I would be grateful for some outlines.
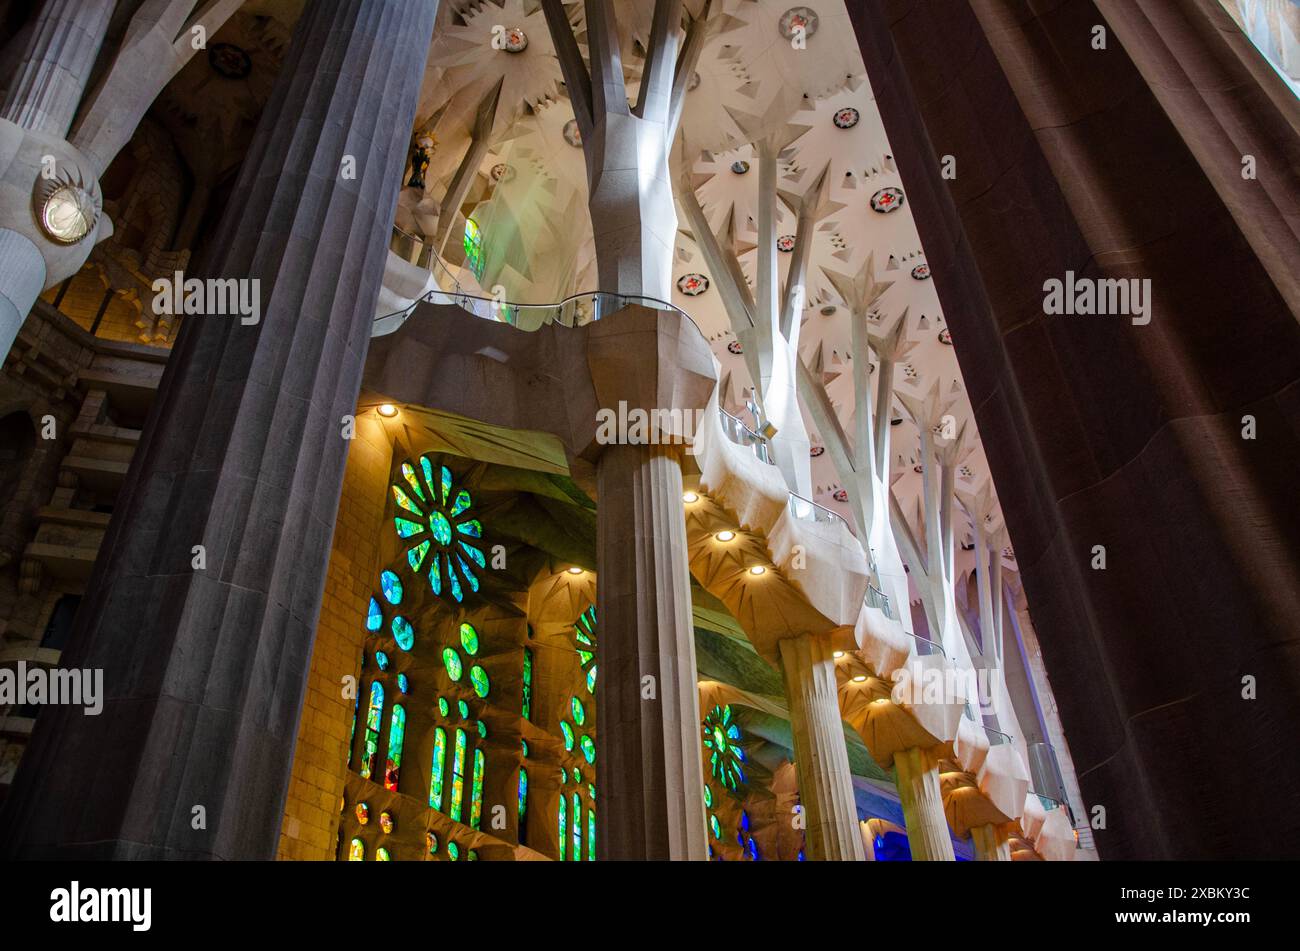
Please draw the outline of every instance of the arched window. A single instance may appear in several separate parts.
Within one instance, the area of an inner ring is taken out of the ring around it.
[[[398,788],[398,780],[401,763],[406,720],[404,708],[399,704],[394,704],[390,725],[384,783],[386,788],[395,792]]]
[[[475,749],[473,756],[473,765],[469,824],[472,829],[479,829],[481,816],[483,777],[485,764],[484,752],[480,749]]]
[[[464,730],[456,729],[452,771],[452,783],[450,805],[448,815],[453,821],[460,821],[462,814],[465,760],[466,746],[466,734]]]
[[[378,681],[373,681],[370,690],[370,699],[367,713],[364,752],[360,773],[362,778],[367,779],[371,777],[377,753],[384,702],[384,688]]]
[[[572,825],[573,843],[571,859],[580,862],[583,837],[583,828],[581,818],[581,797],[576,791],[572,796]]]
[[[363,840],[359,838],[353,838],[350,843],[349,852],[349,861],[364,861],[365,857],[365,844]]]
[[[447,737],[445,731],[441,726],[435,729],[430,783],[429,806],[437,810],[442,811],[444,790],[444,775]]]
[[[526,844],[526,819],[528,784],[528,776],[525,768],[521,767],[519,771],[518,786],[518,841],[520,845]]]
[[[558,801],[558,857],[561,862],[565,861],[567,848],[566,797],[562,791]]]
[[[533,655],[530,648],[525,647],[523,659],[522,688],[522,702],[521,711],[523,719],[531,720],[531,705],[533,662]]]
[[[477,278],[482,279],[485,265],[484,259],[482,233],[480,227],[474,219],[470,218],[466,220],[464,238],[465,262]]]

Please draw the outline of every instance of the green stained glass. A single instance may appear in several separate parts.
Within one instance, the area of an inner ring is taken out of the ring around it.
[[[587,813],[587,859],[591,861],[595,860],[596,846],[596,818],[594,809],[589,807]]]
[[[564,737],[565,749],[569,751],[573,751],[575,740],[574,731],[567,721],[561,720],[560,725],[561,731]]]
[[[469,707],[465,700],[458,700],[457,707],[460,717],[465,718],[469,716]]]
[[[424,512],[414,503],[403,489],[400,486],[392,485],[392,492],[397,505],[404,510],[418,517],[422,517]]]
[[[422,456],[419,460],[424,479],[432,492],[436,488],[437,482],[434,477],[432,462],[426,457]],[[436,492],[432,500],[436,502]]]
[[[457,575],[452,571],[449,558],[447,561],[447,571],[451,594],[457,602],[463,601],[463,592]]]
[[[487,729],[486,724],[483,720],[479,720],[476,724],[477,731],[481,740],[487,738]]]
[[[473,759],[473,769],[472,774],[469,824],[472,829],[479,830],[481,816],[483,779],[485,763],[485,756],[481,749],[475,749]]]
[[[571,861],[580,861],[583,837],[583,830],[581,818],[581,796],[575,792],[572,796],[572,821],[573,843]]]
[[[414,631],[410,622],[398,615],[392,620],[391,629],[394,637],[399,648],[408,652],[412,648],[414,641]]]
[[[704,793],[703,797],[706,808],[712,808],[713,804],[713,797],[711,787],[707,784],[706,784],[703,791]]]
[[[413,571],[419,572],[422,566],[431,546],[429,539],[421,542],[407,552],[408,561]]]
[[[414,467],[408,462],[404,462],[401,466],[403,477],[417,498],[422,501],[425,501],[425,495],[419,483]]]
[[[702,723],[703,743],[708,755],[712,777],[721,782],[726,789],[737,790],[739,784],[747,781],[741,764],[747,759],[740,743],[741,733],[738,725],[732,722],[732,713],[729,706],[717,705],[707,714]]]
[[[441,501],[445,507],[449,502],[453,479],[452,474],[446,466],[441,467]]]
[[[594,658],[594,654],[590,651],[579,649],[578,654],[582,665],[590,664]]]
[[[710,814],[709,819],[709,826],[714,838],[721,840],[722,834],[720,823],[716,815],[714,814]]]
[[[589,764],[594,764],[596,753],[594,742],[590,736],[584,734],[581,738],[580,743],[580,747],[584,757]]]
[[[452,778],[450,802],[448,814],[453,821],[461,821],[463,803],[466,742],[466,734],[464,730],[457,729],[455,735],[455,739],[452,770]]]
[[[403,587],[399,578],[394,572],[385,570],[381,575],[381,590],[386,600],[393,605],[398,605],[401,601],[403,594]]]
[[[560,862],[565,861],[566,857],[567,835],[566,812],[566,797],[561,793],[558,803],[558,858]]]
[[[575,696],[571,698],[571,709],[574,723],[578,726],[583,726],[585,723],[585,709],[579,698]]]
[[[446,731],[439,726],[435,731],[430,783],[429,806],[441,812],[443,802],[445,761],[446,755]]]
[[[372,775],[378,748],[384,701],[384,688],[377,680],[371,683],[369,704],[366,719],[366,731],[364,741],[364,753],[360,772],[361,778],[368,779]]]
[[[463,238],[463,246],[465,253],[465,262],[476,277],[481,279],[485,268],[482,233],[478,224],[471,218],[466,220],[465,230]]]
[[[459,630],[461,643],[467,654],[471,656],[477,654],[479,647],[479,637],[475,628],[470,623],[461,623]]]
[[[441,545],[446,546],[450,544],[451,540],[451,526],[446,516],[436,510],[430,517],[430,528],[436,541]]]
[[[485,559],[481,551],[476,547],[466,542],[459,542],[460,547],[478,567],[482,568],[486,567]]]
[[[397,791],[402,755],[406,720],[404,708],[398,703],[393,709],[391,717],[384,780],[385,787],[392,791]]]
[[[471,507],[472,503],[472,499],[469,493],[464,489],[460,489],[456,495],[450,512],[453,517],[460,515]]]
[[[522,716],[525,720],[531,720],[531,696],[532,690],[533,656],[530,648],[525,647],[523,661],[522,686],[522,706],[521,710]]]
[[[459,860],[460,852],[459,846],[454,842],[449,841],[446,849],[448,857],[453,862]]]
[[[519,771],[518,784],[518,802],[517,806],[518,820],[518,839],[520,844],[525,844],[525,838],[528,785],[527,770],[521,767]]]
[[[475,592],[479,591],[479,582],[477,577],[461,556],[457,553],[456,560],[458,565],[471,590]]]
[[[526,740],[521,739],[521,753],[524,758],[527,758],[529,755],[529,748]]]
[[[434,855],[437,853],[439,845],[439,841],[436,834],[430,831],[426,833],[426,844],[427,850],[430,855]]]
[[[397,532],[400,538],[408,538],[421,533],[426,530],[423,525],[397,516],[394,520]]]
[[[460,534],[475,538],[482,538],[482,528],[481,523],[475,519],[463,522],[457,525],[457,530]],[[475,559],[477,563],[482,556],[479,552],[479,557]],[[465,547],[470,548],[467,544]]]
[[[475,665],[470,669],[470,680],[476,695],[482,698],[486,698],[488,694],[490,686],[488,676],[482,667]]]
[[[350,843],[349,854],[349,861],[364,861],[365,855],[365,844],[363,840],[359,838],[353,838]]]
[[[470,849],[467,853],[467,861],[472,862],[478,861],[478,854],[476,850]]]
[[[440,715],[446,718],[449,714],[449,703],[445,697],[439,697],[437,703]]]
[[[588,789],[589,795],[594,803],[596,796],[596,792],[594,784],[588,783]]]
[[[382,627],[383,619],[382,609],[376,599],[372,597],[369,605],[366,624],[367,630],[374,632],[379,630]]]
[[[455,681],[459,681],[462,675],[463,671],[461,660],[457,652],[454,648],[449,646],[444,649],[443,654],[444,665],[451,680]]]
[[[597,665],[593,664],[587,673],[586,680],[586,686],[589,692],[594,695],[595,686],[597,677]]]
[[[379,861],[386,862],[391,861],[391,853],[385,848],[380,847],[376,852],[376,860]]]

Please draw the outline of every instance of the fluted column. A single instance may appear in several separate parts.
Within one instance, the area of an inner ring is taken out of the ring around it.
[[[699,707],[679,447],[663,445],[616,445],[605,448],[598,462],[598,610],[601,626],[597,776],[602,808],[596,852],[601,859],[704,859],[706,855]]]
[[[68,134],[115,6],[115,0],[46,0],[39,14],[31,39],[8,89],[0,117],[29,130],[47,133],[62,138]]]
[[[912,748],[895,754],[894,763],[897,775],[897,787],[903,809],[911,853],[913,861],[955,861],[955,856],[945,816],[937,763],[931,755],[918,748]]]
[[[781,667],[790,711],[801,803],[805,812],[807,853],[810,859],[860,861],[865,859],[859,828],[840,712],[833,657],[828,634],[807,634],[780,641]]]
[[[987,824],[980,826],[972,827],[971,834],[975,855],[977,861],[1011,861],[1009,841],[1006,834],[993,824]]]
[[[92,578],[63,664],[73,668],[103,668],[106,698],[99,717],[63,706],[44,710],[0,822],[0,851],[17,857],[270,859],[275,853],[347,450],[342,417],[354,412],[409,136],[437,10],[436,0],[315,0],[306,6],[216,238],[208,277],[260,280],[261,321],[252,325],[224,315],[198,315],[185,321]]]

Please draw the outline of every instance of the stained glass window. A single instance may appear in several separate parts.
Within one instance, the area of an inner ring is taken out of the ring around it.
[[[571,698],[571,711],[573,716],[573,720],[576,725],[581,726],[585,725],[585,709],[581,701],[575,696]]]
[[[587,838],[588,842],[587,849],[587,859],[590,861],[595,859],[596,847],[596,816],[593,808],[589,807],[587,814]]]
[[[703,742],[710,759],[710,767],[713,777],[721,782],[724,787],[735,791],[739,783],[747,782],[742,765],[747,758],[740,744],[742,736],[739,726],[733,720],[730,706],[715,706],[703,720]]]
[[[394,637],[399,648],[405,651],[410,651],[414,643],[414,630],[409,621],[400,616],[395,616],[392,621],[391,628]]]
[[[374,632],[378,631],[382,626],[383,620],[382,609],[376,599],[371,597],[367,614],[366,626],[369,631]]]
[[[439,842],[436,834],[430,831],[426,833],[426,845],[428,854],[433,855],[437,854]]]
[[[384,783],[385,787],[392,791],[397,791],[402,755],[406,720],[404,708],[399,704],[395,704],[393,710],[390,725]]]
[[[474,749],[473,764],[469,826],[476,831],[479,827],[481,816],[483,777],[485,762],[484,754],[481,749]]]
[[[464,730],[458,729],[455,734],[455,741],[452,771],[452,783],[450,803],[448,816],[455,821],[460,821],[462,813],[466,743],[466,734]]]
[[[486,739],[488,731],[485,721],[481,720],[476,722],[476,728],[480,739]]]
[[[400,604],[403,594],[403,588],[400,580],[394,572],[386,570],[381,575],[381,590],[386,600],[393,605]]]
[[[526,836],[526,820],[528,785],[528,777],[526,769],[521,767],[519,771],[518,784],[518,840],[521,845],[525,844]]]
[[[451,861],[458,861],[460,853],[459,846],[454,842],[449,841],[446,849],[448,856]]]
[[[476,629],[470,623],[462,623],[459,630],[461,643],[467,654],[472,656],[477,653],[479,646],[479,637]]]
[[[581,668],[586,671],[586,682],[589,693],[594,693],[597,675],[596,652],[596,637],[597,619],[595,606],[591,606],[581,614],[575,625],[574,632]]]
[[[391,854],[386,848],[382,848],[377,849],[376,856],[376,860],[379,861],[386,862],[391,861]]]
[[[531,702],[532,684],[533,656],[530,648],[525,647],[524,652],[522,682],[522,715],[525,720],[531,720]]]
[[[439,696],[437,703],[440,715],[446,718],[449,714],[449,705],[446,698]]]
[[[490,688],[488,677],[486,673],[482,667],[475,665],[470,669],[470,680],[476,695],[482,698],[486,698]]]
[[[589,735],[584,734],[580,740],[580,748],[586,761],[590,764],[594,764],[596,753],[594,742]]]
[[[404,695],[409,694],[410,688],[409,679],[405,673],[398,673],[397,679],[398,691]]]
[[[561,731],[564,737],[565,749],[568,751],[572,751],[574,747],[575,739],[574,731],[565,719],[560,722]]]
[[[457,708],[459,715],[463,718],[467,718],[469,715],[469,707],[465,700],[459,700],[457,703]]]
[[[566,818],[566,798],[562,792],[558,801],[558,858],[562,863],[566,858],[567,829]]]
[[[451,646],[444,648],[443,655],[443,660],[449,677],[454,681],[459,681],[463,672],[462,664],[458,652]]]
[[[581,850],[583,838],[583,829],[581,819],[581,797],[576,791],[572,796],[572,821],[573,843],[571,861],[581,861]]]
[[[441,811],[443,803],[445,759],[446,755],[446,731],[441,727],[436,727],[434,735],[434,741],[431,771],[429,802],[430,807]]]
[[[353,838],[350,843],[349,854],[349,861],[364,861],[365,857],[365,842],[359,838]]]
[[[477,519],[471,518],[473,501],[469,492],[463,488],[453,492],[453,475],[446,466],[435,466],[427,456],[421,456],[418,469],[409,462],[402,464],[402,481],[392,484],[391,490],[399,511],[394,521],[398,537],[411,543],[405,554],[413,572],[426,571],[432,592],[440,597],[445,590],[457,603],[464,599],[464,586],[475,592],[480,588],[479,572],[486,567],[486,558],[479,544],[482,537],[482,525]]]
[[[371,777],[377,754],[384,701],[384,688],[378,681],[373,681],[370,690],[370,698],[367,712],[363,759],[360,772],[361,777],[367,779]]]
[[[376,665],[380,671],[386,671],[389,666],[389,659],[387,654],[383,651],[376,651],[375,653]]]
[[[466,263],[477,278],[482,278],[485,267],[483,249],[482,234],[478,224],[470,217],[466,222],[463,245]]]

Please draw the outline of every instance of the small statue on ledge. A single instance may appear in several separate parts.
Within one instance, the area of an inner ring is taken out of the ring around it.
[[[417,138],[414,152],[411,163],[412,169],[407,187],[423,190],[426,184],[425,177],[436,142],[433,136],[427,133],[423,133]]]

